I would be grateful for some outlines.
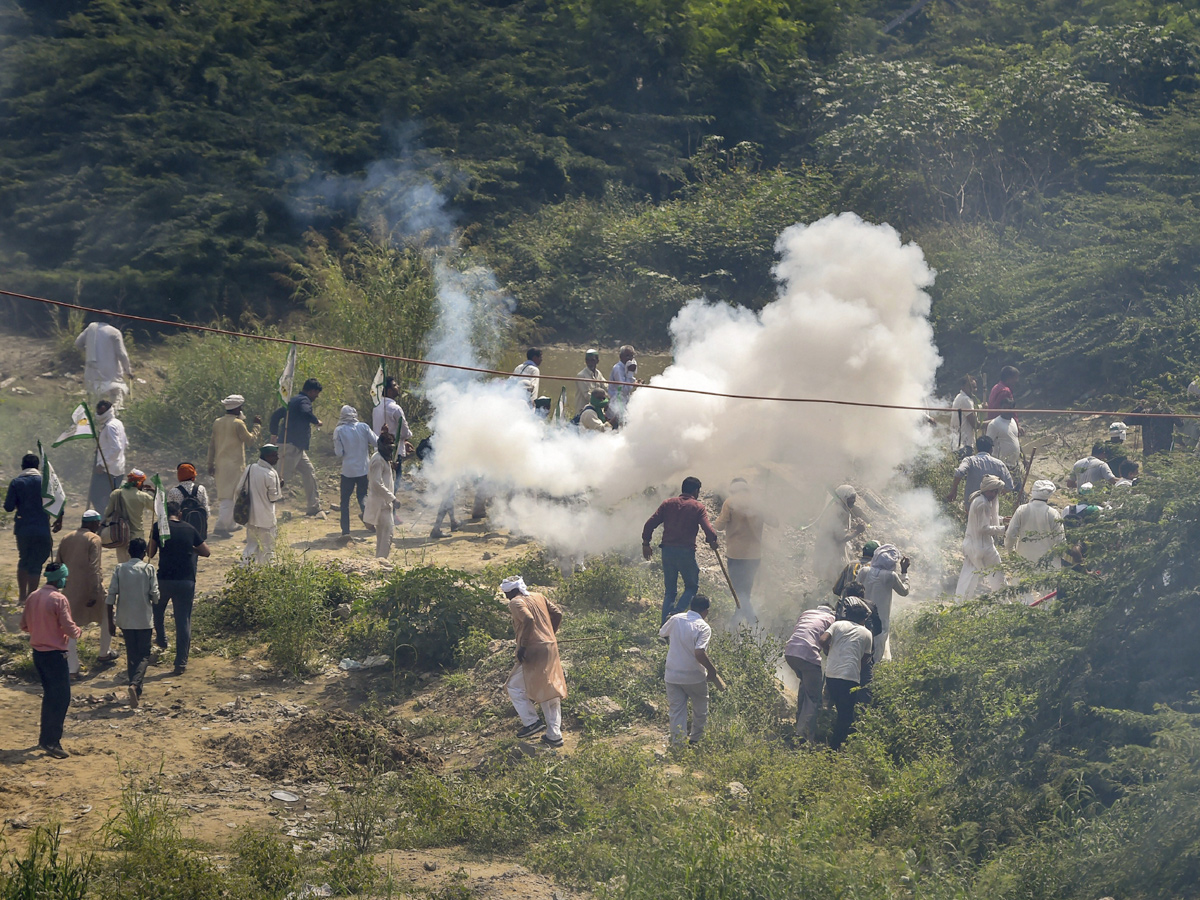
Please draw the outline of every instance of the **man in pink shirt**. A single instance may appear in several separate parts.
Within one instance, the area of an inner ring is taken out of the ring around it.
[[[1000,372],[999,381],[990,390],[986,411],[990,414],[988,418],[997,414],[1005,407],[1005,401],[1010,401],[1015,408],[1015,397],[1013,393],[1019,382],[1020,374],[1014,366],[1004,366]]]
[[[70,702],[70,677],[67,659],[68,640],[80,638],[81,630],[72,619],[68,598],[61,591],[67,580],[68,568],[61,563],[52,563],[45,568],[46,584],[29,594],[26,599],[20,626],[22,631],[29,633],[34,664],[43,686],[39,747],[48,755],[57,759],[67,758],[69,754],[60,746],[65,718]]]

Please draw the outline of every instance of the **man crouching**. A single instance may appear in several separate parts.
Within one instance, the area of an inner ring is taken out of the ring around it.
[[[499,589],[508,597],[516,640],[516,663],[505,686],[522,724],[516,735],[520,738],[528,738],[545,728],[541,743],[554,748],[563,746],[561,730],[561,700],[568,696],[556,638],[556,633],[562,621],[562,610],[540,593],[530,593],[521,576],[511,576],[503,581]],[[539,717],[535,704],[540,705],[545,722]]]

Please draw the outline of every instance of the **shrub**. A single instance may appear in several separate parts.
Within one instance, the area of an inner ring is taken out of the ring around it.
[[[358,633],[358,652],[387,652],[395,665],[415,669],[435,669],[453,665],[459,644],[468,638],[477,645],[486,635],[489,640],[508,633],[511,624],[504,607],[491,591],[476,584],[467,573],[438,567],[423,566],[394,572],[376,591],[371,601],[372,608],[384,620],[378,626],[365,626]]]
[[[358,576],[349,575],[334,567],[308,562],[283,561],[269,566],[232,567],[227,573],[225,590],[218,596],[211,615],[218,626],[236,634],[259,631],[268,641],[268,655],[273,663],[290,674],[298,676],[308,671],[313,655],[326,639],[329,628],[329,610],[341,603],[354,603],[362,594],[362,582]]]
[[[640,587],[636,571],[617,557],[606,557],[590,562],[587,568],[575,573],[563,583],[557,592],[556,597],[564,607],[582,610],[615,610],[626,606],[628,598]]]
[[[89,855],[73,856],[60,850],[60,828],[37,827],[30,835],[24,857],[9,859],[0,875],[0,900],[85,900],[95,872],[94,858]]]
[[[562,580],[558,565],[548,558],[544,550],[538,549],[531,551],[519,558],[508,562],[492,563],[485,567],[478,578],[485,584],[498,584],[506,578],[513,575],[520,575],[529,586],[555,586]]]
[[[289,845],[275,833],[264,829],[250,828],[240,832],[233,844],[233,849],[237,856],[233,869],[248,879],[261,891],[263,897],[279,898],[294,887],[300,876],[302,866]]]

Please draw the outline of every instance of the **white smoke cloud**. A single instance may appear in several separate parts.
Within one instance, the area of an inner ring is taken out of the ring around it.
[[[896,467],[912,459],[930,438],[918,412],[741,400],[648,390],[636,391],[630,401],[625,426],[616,434],[600,435],[546,426],[531,415],[521,390],[514,382],[442,383],[431,390],[437,451],[430,476],[437,483],[482,478],[499,495],[492,514],[500,523],[570,555],[593,554],[637,543],[644,518],[659,500],[644,493],[649,487],[675,489],[685,475],[697,475],[710,488],[721,488],[733,477],[768,468],[785,475],[766,500],[784,523],[809,522],[824,505],[828,489],[845,480],[882,492],[894,481]],[[928,405],[939,360],[928,318],[933,273],[916,244],[904,244],[891,226],[867,224],[851,213],[787,229],[778,240],[780,295],[759,312],[696,300],[684,307],[671,325],[675,363],[651,383],[736,394],[814,397],[919,406]],[[904,507],[931,527],[938,514],[931,495],[912,495]]]

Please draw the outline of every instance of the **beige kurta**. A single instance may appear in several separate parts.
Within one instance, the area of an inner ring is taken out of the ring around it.
[[[518,662],[513,671],[518,667],[523,668],[527,696],[532,702],[541,703],[557,698],[565,699],[568,695],[555,634],[562,620],[562,610],[540,593],[531,593],[526,596],[518,595],[508,602],[513,621],[517,647],[525,647],[524,662]]]
[[[123,501],[123,511],[128,517],[130,541],[136,538],[147,539],[147,533],[145,523],[145,515],[148,511],[153,515],[154,495],[134,487],[123,486],[110,494],[108,503],[102,514],[104,520],[108,520],[117,508],[118,498]]]
[[[214,423],[207,462],[208,467],[214,467],[218,500],[235,500],[235,493],[246,465],[245,447],[257,445],[260,435],[260,426],[256,424],[251,430],[246,425],[244,417],[240,414],[236,416],[224,415]]]
[[[99,534],[80,528],[60,540],[56,560],[68,567],[68,577],[63,593],[68,597],[73,620],[80,626],[100,622],[105,609],[106,587],[103,580],[101,564],[102,556],[102,547]],[[88,601],[94,601],[92,606],[88,607]]]

